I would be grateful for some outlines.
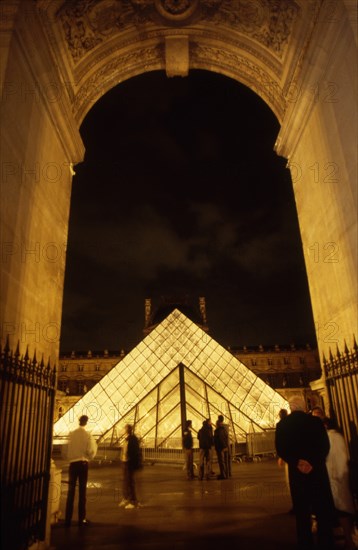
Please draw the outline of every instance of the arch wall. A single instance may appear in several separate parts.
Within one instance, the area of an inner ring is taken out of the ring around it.
[[[349,0],[229,0],[126,0],[38,0],[34,3],[23,0],[5,0],[1,5],[1,169],[1,342],[9,335],[11,348],[20,342],[20,352],[35,352],[57,363],[58,356],[69,215],[73,167],[84,158],[84,148],[79,131],[82,120],[95,102],[112,87],[127,79],[148,71],[164,70],[169,77],[187,76],[191,69],[203,69],[224,74],[248,86],[263,99],[276,115],[281,126],[275,147],[277,154],[286,157],[291,170],[320,354],[352,344],[357,331],[357,265],[356,90],[356,3]]]

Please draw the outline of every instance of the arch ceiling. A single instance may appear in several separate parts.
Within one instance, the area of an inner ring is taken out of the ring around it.
[[[73,112],[79,126],[93,104],[107,91],[122,81],[147,71],[165,70],[168,76],[186,76],[191,69],[203,69],[220,73],[239,81],[253,90],[267,103],[281,123],[288,103],[294,100],[296,92],[295,78],[311,34],[322,0],[64,0],[37,0],[44,28],[50,46],[66,81],[66,89],[73,107]]]

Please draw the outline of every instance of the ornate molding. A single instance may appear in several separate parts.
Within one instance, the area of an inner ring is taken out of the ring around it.
[[[76,64],[90,51],[113,36],[128,30],[142,31],[147,24],[171,27],[183,27],[195,24],[226,27],[231,31],[245,35],[266,48],[279,59],[283,58],[295,20],[300,9],[297,3],[291,0],[124,0],[67,0],[56,15],[61,23],[72,59]]]
[[[285,112],[286,104],[279,82],[275,81],[269,73],[247,58],[222,48],[197,43],[192,45],[191,54],[191,67],[196,68],[216,67],[218,72],[225,72],[235,78],[245,83],[265,101],[272,109],[281,122]]]
[[[76,0],[71,2],[67,1],[57,13],[57,17],[60,19],[65,36],[66,42],[74,62],[77,62],[88,52],[117,32],[118,30],[122,30],[132,24],[134,25],[138,23],[134,17],[134,13],[131,5],[127,6],[128,2],[121,4],[115,0]]]
[[[73,110],[76,120],[80,124],[90,107],[107,91],[121,80],[125,80],[143,71],[143,69],[149,70],[164,69],[164,59],[163,48],[156,46],[137,49],[133,51],[115,57],[102,66],[84,82],[77,92],[73,105]]]
[[[226,50],[222,47],[192,42],[190,48],[190,68],[213,68],[219,73],[225,73],[246,84],[270,106],[280,121],[284,116],[286,105],[279,82],[272,78],[271,74],[245,56]],[[158,43],[137,49],[137,44],[132,45],[133,49],[129,52],[114,56],[104,65],[99,68],[85,80],[78,90],[73,106],[76,120],[80,123],[90,107],[112,86],[123,80],[149,69],[165,69],[164,47]]]
[[[298,4],[290,0],[237,0],[233,3],[232,0],[223,0],[220,4],[220,9],[213,11],[206,9],[205,2],[203,6],[206,21],[210,21],[217,25],[223,25],[231,27],[234,30],[248,36],[267,48],[281,59],[288,44],[295,20],[300,10]]]
[[[155,0],[155,6],[159,14],[165,18],[171,21],[180,22],[184,22],[192,16],[195,12],[197,10],[199,1],[197,0]]]

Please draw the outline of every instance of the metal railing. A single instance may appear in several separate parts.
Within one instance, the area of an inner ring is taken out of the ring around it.
[[[249,457],[264,456],[275,456],[276,452],[275,443],[275,430],[273,429],[271,430],[266,430],[262,432],[253,433],[249,433],[246,435],[247,453]]]
[[[25,550],[32,542],[45,540],[47,506],[49,485],[53,419],[56,381],[56,371],[42,361],[38,362],[35,355],[32,360],[27,355],[20,357],[19,346],[15,353],[10,352],[8,341],[4,349],[0,349],[1,358],[0,375],[0,408],[1,468],[1,547],[7,550]]]

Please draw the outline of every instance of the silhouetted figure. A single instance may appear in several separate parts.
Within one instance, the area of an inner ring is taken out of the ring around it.
[[[288,410],[286,409],[280,409],[279,414],[279,419],[281,420],[287,416],[288,414]]]
[[[355,508],[352,494],[350,488],[348,454],[345,441],[343,435],[337,430],[335,422],[332,419],[326,418],[323,421],[328,433],[330,444],[330,450],[327,457],[326,463],[331,486],[336,513],[337,518],[345,536],[345,548],[348,550],[354,550],[356,547],[352,537],[354,526],[354,522]]]
[[[354,420],[349,420],[348,425],[349,423],[348,433],[350,438],[348,442],[348,446],[350,459],[349,463],[350,471],[350,484],[355,501],[358,502],[358,436],[357,427]]]
[[[218,416],[218,421],[219,421],[226,431],[227,435],[227,442],[228,444],[227,451],[225,454],[226,465],[227,477],[231,477],[231,455],[230,438],[230,434],[229,425],[225,423],[224,422],[224,418],[223,414]]]
[[[70,526],[72,518],[77,478],[79,483],[78,518],[78,522],[80,526],[90,523],[86,518],[86,491],[88,475],[88,462],[95,457],[97,450],[97,444],[92,436],[85,428],[88,422],[88,416],[82,415],[79,419],[79,427],[70,433],[69,438],[67,454],[69,461],[69,486],[66,505],[65,520],[66,526]]]
[[[125,431],[126,435],[123,446],[121,459],[123,464],[123,500],[118,504],[126,509],[131,509],[136,507],[139,505],[136,494],[135,477],[135,472],[140,469],[142,465],[139,441],[133,430],[133,426],[128,423],[125,427]]]
[[[210,431],[212,440],[212,444],[210,450],[210,455],[209,453],[210,459],[210,475],[214,477],[215,473],[213,469],[214,455],[215,451],[214,440],[214,430],[212,422],[210,418],[208,418],[207,421],[208,426]]]
[[[183,446],[185,457],[185,462],[187,477],[188,480],[192,480],[195,476],[194,475],[193,449],[193,438],[191,429],[192,429],[192,420],[186,420],[185,426],[183,434]]]
[[[278,456],[288,463],[290,488],[296,519],[297,538],[299,549],[313,548],[314,540],[311,527],[311,515],[313,510],[317,519],[317,529],[318,545],[321,550],[330,550],[334,548],[333,526],[334,516],[334,507],[332,494],[326,466],[326,460],[330,446],[326,430],[321,420],[305,412],[305,404],[302,398],[296,397],[289,401],[291,413],[276,424],[276,448]]]
[[[213,436],[212,429],[208,422],[208,420],[204,420],[202,426],[199,430],[197,435],[199,442],[199,479],[201,480],[205,478],[209,480],[211,473],[211,458],[210,454],[213,443]]]
[[[289,484],[288,465],[281,457],[278,457],[278,463],[279,467],[283,467],[285,471],[285,480],[287,488],[290,492]],[[279,419],[281,420],[287,416],[288,414],[288,410],[286,409],[280,409],[279,414]],[[294,513],[293,505],[289,511],[290,515]]]
[[[216,428],[214,432],[214,443],[218,461],[219,467],[220,472],[217,479],[227,479],[229,475],[228,472],[228,446],[229,444],[227,431],[223,425],[223,423],[218,420],[216,424]]]
[[[312,416],[314,416],[318,417],[322,420],[323,420],[327,417],[326,416],[323,410],[320,406],[316,406],[312,408],[311,412]]]

